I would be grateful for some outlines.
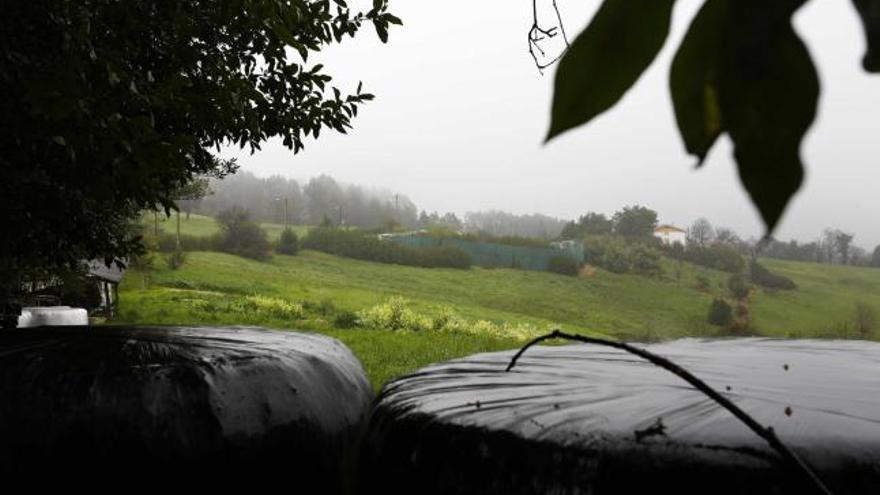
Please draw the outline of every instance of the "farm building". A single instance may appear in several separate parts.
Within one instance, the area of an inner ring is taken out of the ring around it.
[[[654,229],[654,236],[660,239],[663,244],[671,245],[677,243],[684,245],[686,243],[687,231],[669,224],[665,225],[660,225]]]
[[[97,285],[98,291],[100,294],[100,306],[97,308],[86,308],[92,311],[106,315],[111,317],[115,312],[118,301],[118,286],[125,272],[114,263],[108,267],[103,261],[93,260],[89,263],[88,274],[88,278],[94,281]]]

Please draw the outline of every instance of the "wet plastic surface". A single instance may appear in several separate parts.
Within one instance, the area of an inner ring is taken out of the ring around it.
[[[372,391],[360,363],[342,343],[323,336],[245,328],[167,328],[67,327],[0,331],[0,471],[4,484],[25,479],[31,485],[47,478],[78,484],[117,484],[118,489],[193,486],[216,488],[275,486],[280,481],[289,493],[339,493],[352,468],[354,446],[372,402]]]
[[[811,493],[811,488],[778,461],[778,455],[727,411],[675,375],[622,351],[589,345],[530,348],[510,374],[504,371],[514,352],[482,354],[425,368],[385,386],[370,423],[361,469],[364,490],[391,493],[495,493],[609,494],[613,493],[748,494]],[[795,341],[760,339],[704,340],[688,339],[643,347],[681,365],[724,394],[764,425],[773,427],[782,441],[803,457],[838,494],[880,494],[880,344],[854,341]]]

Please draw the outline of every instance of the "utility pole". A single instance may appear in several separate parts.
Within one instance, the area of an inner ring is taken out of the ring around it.
[[[177,232],[176,239],[176,247],[179,251],[180,247],[180,213],[179,208],[176,212],[176,224],[177,222],[176,228]]]

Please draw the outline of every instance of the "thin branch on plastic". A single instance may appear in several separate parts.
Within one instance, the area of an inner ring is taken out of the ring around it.
[[[802,473],[816,489],[820,493],[827,495],[833,495],[832,491],[828,488],[811,467],[784,444],[779,439],[772,427],[764,427],[751,416],[727,398],[715,390],[703,381],[680,366],[663,357],[625,343],[606,339],[570,334],[556,330],[551,333],[536,338],[525,345],[512,358],[506,370],[511,371],[519,359],[528,349],[537,344],[544,341],[557,338],[591,344],[601,345],[620,349],[640,357],[678,376],[712,399],[730,412],[756,434],[766,441],[780,456],[796,470]]]
[[[533,25],[528,34],[529,50],[540,72],[558,61],[569,47],[568,40],[563,27],[560,14],[555,0],[533,0]]]

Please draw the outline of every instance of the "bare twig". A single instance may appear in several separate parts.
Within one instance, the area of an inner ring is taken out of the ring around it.
[[[803,474],[820,493],[827,495],[833,495],[832,491],[828,488],[813,469],[778,438],[772,427],[764,427],[751,416],[727,398],[715,390],[703,381],[680,366],[665,358],[640,348],[625,343],[612,340],[565,333],[555,329],[552,333],[537,337],[521,348],[512,358],[506,370],[511,371],[521,356],[531,347],[543,341],[557,338],[617,348],[638,356],[677,375],[726,409],[756,434],[762,438],[792,467]]]

